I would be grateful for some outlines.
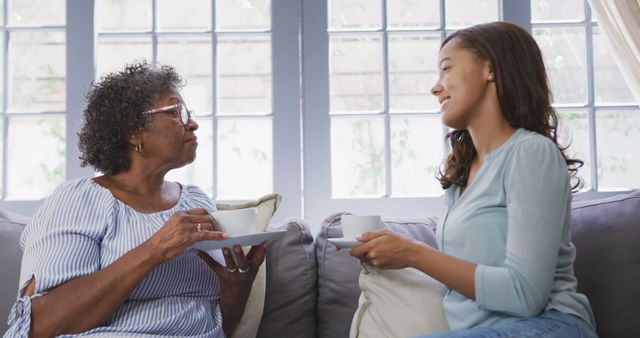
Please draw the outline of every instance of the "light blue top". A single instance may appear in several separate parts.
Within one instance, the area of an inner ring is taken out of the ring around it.
[[[39,209],[22,234],[21,243],[24,253],[22,261],[18,299],[11,310],[9,320],[10,328],[3,337],[29,337],[32,298],[21,296],[31,277],[35,275],[36,289],[33,298],[45,294],[53,288],[67,281],[99,271],[152,236],[178,210],[201,208],[213,212],[216,208],[205,193],[195,186],[183,186],[178,204],[171,209],[154,213],[140,213],[115,198],[110,191],[100,186],[91,179],[78,179],[64,183],[58,187]],[[217,276],[211,268],[199,258],[193,250],[189,249],[175,259],[157,266],[135,289],[104,325],[89,331],[83,335],[111,337],[177,336],[184,337],[223,337],[221,311],[218,303],[221,293]],[[225,262],[219,249],[208,253],[220,262]]]
[[[595,322],[587,297],[576,292],[577,284],[573,269],[576,248],[570,241],[570,212],[571,194],[567,166],[557,146],[549,139],[539,134],[520,128],[502,146],[486,156],[474,180],[461,196],[459,186],[453,186],[445,191],[445,210],[437,230],[438,249],[448,254],[476,264],[475,279],[476,302],[453,290],[448,290],[444,300],[444,309],[451,330],[511,322],[520,317],[531,317],[551,309],[581,317],[593,326]]]

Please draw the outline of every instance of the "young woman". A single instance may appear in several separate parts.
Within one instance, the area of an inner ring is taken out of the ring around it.
[[[438,178],[445,191],[445,209],[437,230],[438,250],[388,231],[365,233],[360,238],[364,243],[349,252],[368,264],[388,269],[413,267],[439,280],[448,287],[443,306],[452,332],[431,335],[437,337],[520,337],[524,334],[537,337],[595,337],[593,317],[587,297],[576,292],[577,282],[573,272],[575,249],[570,240],[571,179],[581,162],[568,157],[557,141],[557,117],[550,103],[550,92],[541,53],[535,41],[526,30],[505,21],[472,26],[451,34],[442,43],[439,58],[440,76],[432,91],[440,103],[443,123],[454,130],[447,136],[452,149]]]

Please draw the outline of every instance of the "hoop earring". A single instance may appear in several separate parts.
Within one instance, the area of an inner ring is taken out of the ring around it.
[[[142,145],[143,144],[139,143],[135,146],[135,151],[141,154],[142,149]]]

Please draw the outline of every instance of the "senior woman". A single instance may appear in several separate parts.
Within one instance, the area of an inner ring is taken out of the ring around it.
[[[165,181],[166,172],[192,162],[196,156],[198,124],[192,119],[179,90],[182,80],[172,67],[151,65],[144,62],[107,75],[87,93],[88,105],[84,112],[84,123],[79,135],[82,166],[91,165],[103,176],[71,180],[59,186],[36,213],[20,239],[24,251],[18,296],[9,318],[10,328],[5,337],[40,337],[85,335],[104,336],[143,336],[220,337],[231,334],[241,318],[258,267],[265,260],[266,243],[253,247],[245,257],[240,247],[235,247],[235,262],[229,249],[206,252],[190,249],[191,244],[201,240],[222,240],[229,236],[219,231],[211,213],[215,211],[215,205],[199,187]]]

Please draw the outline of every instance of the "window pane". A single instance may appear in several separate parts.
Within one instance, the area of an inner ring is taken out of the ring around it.
[[[216,0],[216,30],[237,30],[260,29],[270,30],[271,24],[271,2],[268,0]]]
[[[198,114],[210,114],[212,106],[212,51],[211,38],[208,36],[196,37],[180,36],[182,37],[159,37],[158,42],[158,59],[161,63],[174,66],[182,77],[186,85],[181,91],[184,99],[189,109],[193,110]]]
[[[9,50],[11,82],[10,95],[10,109],[16,111],[65,111],[65,79],[66,69],[65,32],[15,32],[11,33]]]
[[[446,0],[445,6],[446,18],[446,24],[447,28],[456,28],[465,27],[481,23],[493,22],[499,20],[499,11],[498,0]]]
[[[329,10],[329,29],[352,29],[375,28],[380,28],[382,23],[382,4],[380,0],[328,0]]]
[[[640,142],[640,110],[629,110],[627,111],[596,111],[596,119],[599,190],[614,190],[639,188],[640,184],[640,156],[638,156],[637,146]]]
[[[581,180],[580,188],[583,190],[588,190],[592,188],[591,175],[591,160],[588,112],[583,110],[576,111],[573,110],[569,111],[559,111],[558,143],[563,147],[570,146],[565,152],[570,158],[582,160],[584,164],[579,170],[577,175]]]
[[[330,101],[331,111],[383,111],[382,45],[380,35],[375,35],[331,36],[330,41]]]
[[[97,72],[98,78],[104,74],[123,69],[124,65],[139,61],[146,59],[147,61],[152,62],[152,42],[150,37],[143,37],[103,36],[98,38],[97,59]]]
[[[44,198],[50,194],[56,186],[63,182],[65,177],[65,122],[63,117],[20,117],[10,119],[9,123],[8,144],[8,176],[7,199],[32,200]]]
[[[410,111],[423,111],[427,110],[438,111],[437,100],[430,94],[430,90],[437,80],[438,76],[437,62],[440,40],[440,34],[417,34],[389,33],[388,48],[389,57],[388,61],[390,106],[391,110]]]
[[[596,103],[633,103],[635,100],[620,72],[612,55],[609,44],[604,35],[598,27],[594,27],[593,32],[594,74],[595,97]]]
[[[64,26],[66,23],[66,0],[10,0],[9,3],[10,12],[9,21],[11,25],[20,26]]]
[[[391,28],[428,28],[439,27],[440,23],[440,0],[406,0],[402,1],[387,1],[387,26]]]
[[[532,21],[536,22],[547,21],[577,21],[584,20],[584,15],[585,11],[584,4],[584,0],[565,0],[561,1],[555,0],[533,0],[531,3],[531,13]]]
[[[533,30],[533,34],[542,51],[546,68],[550,79],[552,93],[553,93],[554,104],[582,104],[587,102],[587,79],[586,60],[585,33],[584,28],[539,28]]]
[[[170,171],[167,176],[167,180],[174,181],[186,184],[194,184],[201,188],[208,196],[213,196],[212,168],[213,162],[213,137],[211,117],[196,117],[196,121],[200,127],[195,132],[198,142],[197,155],[194,162],[181,168]]]
[[[217,77],[218,113],[270,113],[272,109],[271,97],[272,93],[271,54],[271,41],[270,36],[243,36],[219,37],[217,49]]]
[[[133,1],[113,0],[96,0],[96,12],[97,24],[100,31],[125,31],[130,30],[141,31],[148,31],[152,29],[152,4],[151,0],[137,0]]]
[[[332,178],[332,197],[377,196],[385,195],[385,159],[384,119],[379,117],[366,118],[368,117],[356,118],[333,117],[331,121],[331,156]]]
[[[182,0],[157,0],[157,21],[159,29],[164,30],[209,30],[211,27],[211,0],[190,0],[186,2]]]
[[[417,116],[413,117],[391,117],[391,151],[392,173],[392,196],[434,196],[442,194],[442,189],[439,182],[435,177],[444,156],[444,137],[442,124],[439,116]]]
[[[272,122],[270,118],[234,119],[218,119],[217,148],[217,199],[228,200],[255,198],[273,191]]]

